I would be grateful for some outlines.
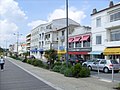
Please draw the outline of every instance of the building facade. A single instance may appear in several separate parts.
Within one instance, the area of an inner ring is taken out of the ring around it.
[[[120,58],[120,3],[119,3],[115,5],[114,5],[112,1],[111,1],[108,8],[106,8],[102,10],[98,11],[95,8],[93,11],[91,15],[92,21],[91,20],[92,30],[92,52],[90,53],[93,57],[94,58],[98,58],[115,59]]]
[[[38,27],[34,28],[31,32],[31,52],[30,54],[35,56],[37,58],[41,58],[41,53],[46,50],[51,49],[53,49],[58,50],[58,46],[59,36],[57,29],[58,30],[62,28],[66,27],[66,18],[62,18],[60,19],[56,19],[48,23],[39,25]],[[70,19],[69,20],[69,25],[78,25],[79,27],[79,24],[74,21]]]
[[[93,51],[92,50],[91,43],[91,27],[81,26],[80,27],[74,28],[73,32],[68,34],[70,35],[69,36],[68,41],[69,45],[67,46],[69,46],[68,53],[70,56],[70,57],[75,56],[84,60],[90,60],[90,57],[89,52]]]
[[[27,46],[26,49],[29,53],[30,52],[30,48],[31,40],[31,34],[29,33],[26,37],[26,42]]]

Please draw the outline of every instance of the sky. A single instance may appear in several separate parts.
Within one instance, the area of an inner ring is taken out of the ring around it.
[[[21,42],[25,42],[25,38],[28,33],[30,33],[33,28],[41,24],[43,24],[52,21],[53,19],[64,18],[66,17],[65,8],[66,3],[64,2],[67,0],[0,0],[0,47],[6,48],[7,47],[11,44],[12,44],[16,43],[16,39],[17,37],[14,33],[16,34],[18,31],[20,35],[19,38],[19,43]],[[69,10],[68,17],[77,22],[81,25],[87,26],[91,26],[91,19],[90,14],[91,14],[93,9],[96,8],[98,11],[107,7],[108,7],[110,0],[68,0],[69,6]],[[120,2],[120,0],[112,0],[114,3],[115,4]]]

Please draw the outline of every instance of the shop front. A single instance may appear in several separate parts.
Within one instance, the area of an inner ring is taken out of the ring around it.
[[[103,53],[106,57],[106,59],[112,59],[117,60],[120,64],[120,47],[109,47],[105,48],[105,49]]]

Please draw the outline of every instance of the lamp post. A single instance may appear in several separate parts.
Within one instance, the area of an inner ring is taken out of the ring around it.
[[[66,64],[68,67],[68,0],[66,0]]]
[[[17,56],[18,54],[18,48],[19,40],[19,36],[23,34],[19,34],[19,32],[13,34],[16,35],[17,39]]]

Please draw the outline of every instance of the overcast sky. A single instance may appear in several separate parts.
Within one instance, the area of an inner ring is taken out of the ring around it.
[[[65,9],[65,0],[0,0],[0,46],[5,48],[6,47],[6,43],[7,41],[7,46],[9,46],[9,44],[14,44],[16,41],[16,36],[13,34],[18,32],[21,34],[22,34],[19,39],[20,42],[24,42],[26,34],[28,34],[32,29],[33,28],[39,25],[44,23],[49,22],[54,19],[63,18],[67,17],[66,16]],[[89,25],[90,27],[91,22],[90,15],[93,9],[96,8],[98,9],[96,10],[100,10],[105,8],[108,7],[109,3],[110,0],[69,0],[69,17],[82,25]],[[115,4],[119,2],[119,0],[113,0]]]

